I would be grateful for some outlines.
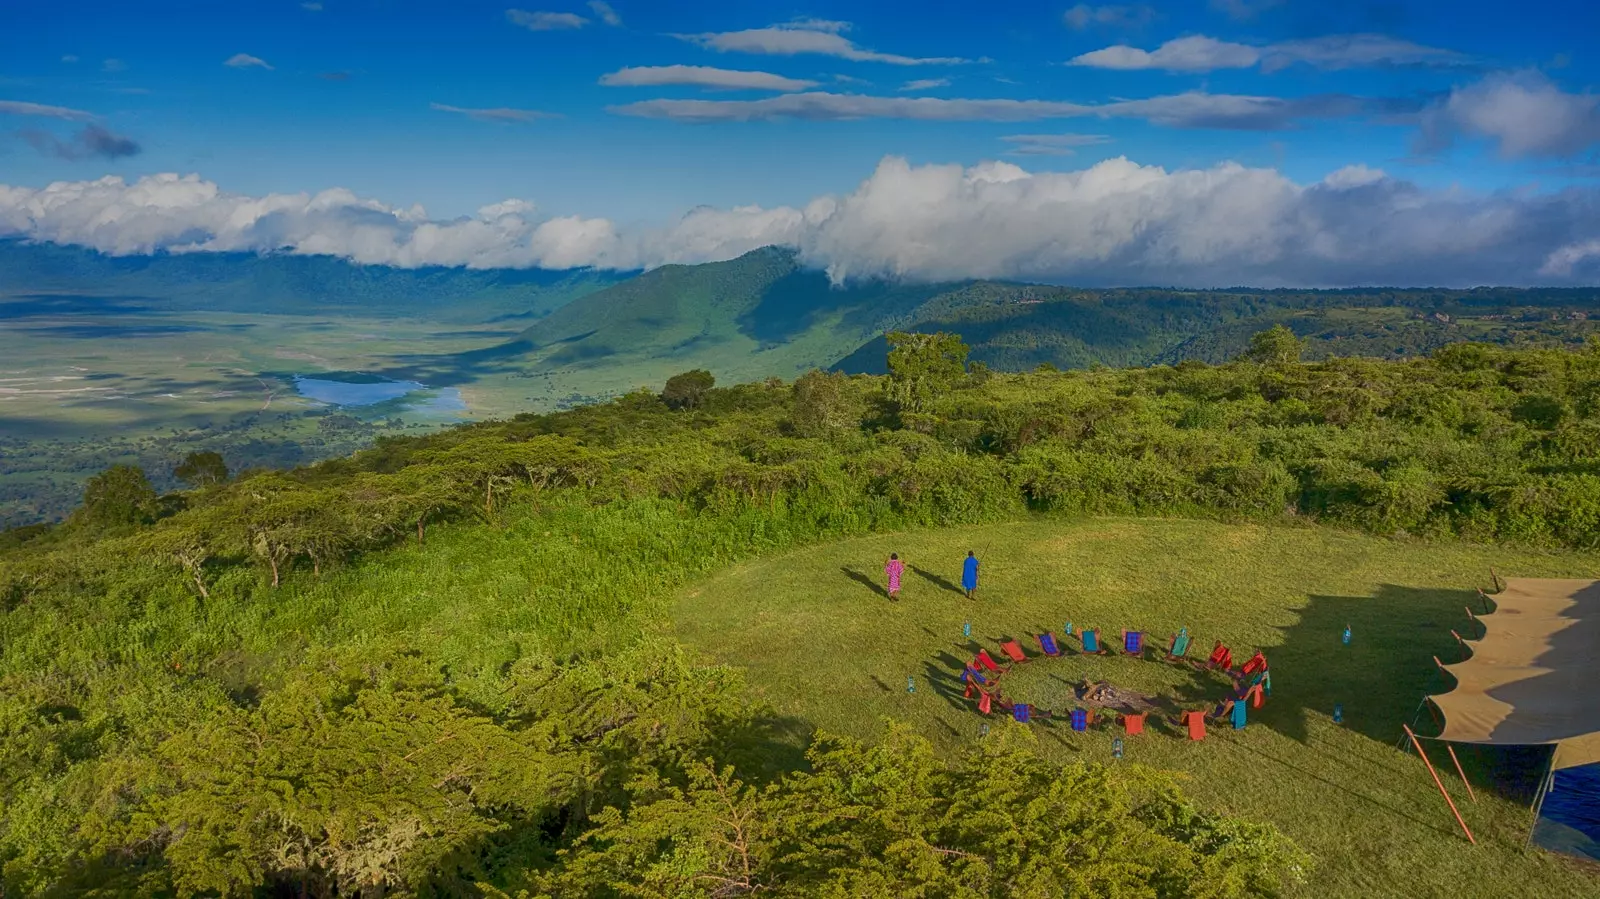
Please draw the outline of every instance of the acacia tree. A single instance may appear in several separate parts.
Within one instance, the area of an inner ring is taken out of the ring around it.
[[[940,393],[953,387],[965,374],[965,361],[970,351],[958,335],[942,332],[931,334],[892,332],[885,336],[891,348],[888,357],[892,396],[906,409],[919,412]]]
[[[671,409],[689,409],[696,408],[703,404],[706,395],[714,386],[715,378],[708,370],[696,369],[675,375],[668,379],[660,398]]]
[[[89,479],[85,488],[83,504],[79,512],[79,520],[98,527],[114,527],[145,524],[155,520],[159,510],[158,497],[142,469],[128,465],[116,465]]]
[[[898,725],[875,747],[845,738],[821,738],[808,753],[812,768],[757,790],[710,761],[690,766],[687,789],[657,775],[635,778],[627,811],[614,806],[594,817],[596,826],[569,851],[564,865],[542,883],[547,895],[744,896],[802,897],[836,895],[1008,897],[1013,896],[1180,896],[1237,897],[1272,895],[1303,880],[1311,859],[1272,827],[1204,813],[1183,799],[1169,776],[1151,770],[1087,764],[1055,765],[1039,756],[1024,728],[1009,728],[954,763],[942,762],[927,741]]]
[[[1304,341],[1297,337],[1291,329],[1279,323],[1268,329],[1257,333],[1252,336],[1249,347],[1243,355],[1245,360],[1264,364],[1286,365],[1300,361],[1304,347]]]
[[[858,427],[865,412],[864,398],[851,389],[850,377],[841,372],[826,373],[815,369],[798,378],[794,383],[791,422],[797,434],[808,437],[818,437]]]
[[[210,485],[225,482],[230,474],[221,454],[213,451],[198,451],[189,453],[174,469],[173,474],[178,480],[196,487]]]

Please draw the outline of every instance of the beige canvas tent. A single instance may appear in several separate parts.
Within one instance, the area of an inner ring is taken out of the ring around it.
[[[1495,611],[1480,618],[1486,632],[1480,641],[1466,641],[1473,652],[1468,660],[1442,667],[1459,681],[1453,691],[1430,697],[1444,717],[1444,731],[1436,738],[1442,741],[1506,745],[1553,745],[1555,769],[1600,762],[1600,580],[1515,578],[1507,580],[1503,591],[1493,596]]]

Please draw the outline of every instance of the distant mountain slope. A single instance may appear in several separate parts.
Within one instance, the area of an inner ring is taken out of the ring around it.
[[[985,282],[946,292],[914,311],[904,328],[958,332],[972,348],[972,359],[1002,370],[1027,370],[1046,363],[1065,369],[1092,365],[1131,366],[1196,359],[1216,363],[1239,355],[1254,333],[1282,322],[1308,340],[1307,357],[1344,356],[1398,357],[1419,355],[1449,343],[1472,340],[1511,345],[1575,344],[1600,331],[1600,289],[1546,289],[1271,291],[1240,289],[1209,291],[1146,289],[1094,290]],[[834,367],[849,372],[884,373],[887,345],[880,335],[839,360]]]
[[[475,322],[540,317],[581,296],[630,278],[634,272],[564,271],[428,267],[412,269],[357,264],[337,257],[281,254],[204,253],[110,256],[82,247],[0,240],[0,301],[26,298],[60,302],[62,297],[81,301],[114,298],[127,305],[159,312],[205,311],[313,315],[330,311],[357,316],[413,315],[439,321]]]
[[[897,320],[906,319],[933,298],[963,285],[901,285],[878,281],[834,289],[822,272],[802,268],[793,251],[766,247],[727,262],[661,267],[582,298],[525,329],[518,340],[527,364],[537,372],[587,372],[603,379],[619,371],[643,381],[689,368],[706,367],[724,381],[776,376],[790,377],[814,366],[826,367]]]

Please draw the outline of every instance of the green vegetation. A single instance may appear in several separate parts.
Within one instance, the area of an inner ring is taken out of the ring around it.
[[[970,345],[973,372],[1231,360],[1247,350],[1252,334],[1282,324],[1302,340],[1308,360],[1337,356],[1414,357],[1463,340],[1529,347],[1576,346],[1595,331],[1600,297],[1594,290],[1095,290],[990,282],[834,285],[788,250],[767,247],[726,262],[625,273],[390,268],[294,255],[190,254],[114,258],[75,248],[0,241],[0,500],[0,526],[61,519],[77,504],[86,477],[112,464],[138,465],[161,492],[178,488],[171,469],[191,451],[218,452],[231,470],[289,467],[347,455],[386,433],[427,431],[454,422],[568,408],[659,385],[676,373],[699,368],[725,383],[794,378],[815,367],[886,375],[887,332],[949,333]],[[410,399],[334,411],[295,394],[295,375],[355,376],[416,380],[432,390],[457,389],[464,413],[434,413]]]
[[[1591,570],[1600,536],[1600,343],[1578,352],[1461,345],[1412,361],[1251,362],[1060,373],[961,375],[907,412],[892,379],[829,375],[708,390],[677,411],[650,390],[568,411],[380,440],[368,451],[288,472],[253,472],[160,499],[152,513],[134,472],[114,475],[104,518],[88,514],[0,539],[0,873],[8,893],[238,895],[259,889],[469,894],[480,881],[510,895],[712,895],[714,882],[814,894],[890,891],[933,895],[1100,894],[1140,876],[1164,896],[1326,891],[1436,890],[1429,871],[1473,872],[1475,883],[1575,896],[1594,884],[1546,857],[1506,849],[1522,820],[1488,797],[1470,813],[1495,845],[1468,859],[1431,814],[1415,765],[1387,747],[1426,687],[1427,654],[1447,650],[1462,594],[1490,561],[1516,575]],[[996,743],[960,758],[972,722],[938,692],[966,600],[924,592],[969,547],[986,558],[983,595],[1016,603],[983,624],[1015,634],[1067,617],[1102,626],[1176,627],[1274,649],[1276,693],[1261,728],[1207,742],[1208,761],[1180,760],[1181,741],[1143,740],[1130,760],[1213,775],[1173,783],[1145,770],[1100,769],[1104,746]],[[911,561],[909,598],[890,614],[839,565],[872,582],[891,543]],[[809,546],[746,589],[713,579],[690,615],[672,597],[730,565]],[[754,698],[737,667],[704,667],[672,646],[673,621],[685,640],[748,669]],[[1361,665],[1325,671],[1344,621],[1356,624]],[[1095,522],[1084,514],[1186,517],[1257,524]],[[1023,792],[1056,782],[1094,785],[1090,797],[1047,791],[1038,804],[1012,805]],[[878,743],[880,713],[922,732]],[[868,535],[1009,522],[1007,530]],[[868,820],[839,819],[844,802],[882,812]],[[927,679],[909,701],[894,680],[909,673]],[[1351,711],[1343,731],[1323,718],[1338,700]],[[743,823],[747,848],[730,855],[726,837]],[[1442,539],[1377,542],[1354,531]],[[801,580],[774,589],[780,569]],[[1038,543],[1058,529],[1067,546]]]
[[[1316,859],[1305,896],[1432,896],[1459,887],[1461,896],[1589,896],[1596,890],[1596,874],[1522,848],[1543,755],[1457,749],[1478,790],[1471,803],[1441,747],[1431,748],[1479,844],[1465,842],[1417,755],[1396,749],[1404,722],[1437,733],[1418,703],[1425,692],[1447,689],[1432,660],[1461,658],[1452,630],[1476,638],[1464,607],[1482,608],[1474,588],[1490,589],[1490,569],[1519,576],[1594,577],[1600,570],[1600,553],[1557,553],[1460,543],[1385,539],[1320,527],[1160,519],[1038,517],[1002,524],[898,532],[844,540],[743,562],[680,591],[672,609],[676,636],[707,658],[747,671],[751,690],[779,713],[858,740],[881,740],[888,719],[910,726],[947,754],[986,744],[1015,726],[998,715],[986,722],[962,696],[960,668],[982,646],[999,659],[998,642],[1014,638],[1039,657],[1035,633],[1096,626],[1113,643],[1122,628],[1145,630],[1148,645],[1163,648],[1179,627],[1188,627],[1201,660],[1220,639],[1242,656],[1261,648],[1272,665],[1273,694],[1241,733],[1216,722],[1203,744],[1188,743],[1174,719],[1176,708],[1207,709],[1229,690],[1214,675],[1162,662],[1075,655],[1076,639],[1063,640],[1068,656],[1014,666],[1002,679],[1006,695],[1062,714],[1077,705],[1070,689],[1087,677],[1177,700],[1152,715],[1145,735],[1125,737],[1124,762],[1169,770],[1200,807],[1271,823]],[[1111,762],[1115,724],[1080,734],[1059,721],[1032,724],[1041,757],[1054,763]],[[908,563],[901,601],[890,605],[882,595],[883,563],[891,551]],[[984,563],[978,600],[969,602],[955,584],[968,549]],[[1330,720],[1335,704],[1343,705],[1343,725]],[[1346,624],[1354,631],[1351,646],[1340,643]]]

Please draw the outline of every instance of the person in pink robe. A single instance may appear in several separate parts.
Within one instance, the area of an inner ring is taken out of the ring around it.
[[[888,595],[891,600],[898,600],[901,587],[901,580],[904,569],[904,562],[898,559],[898,555],[892,553],[885,567],[885,572],[888,579]]]

